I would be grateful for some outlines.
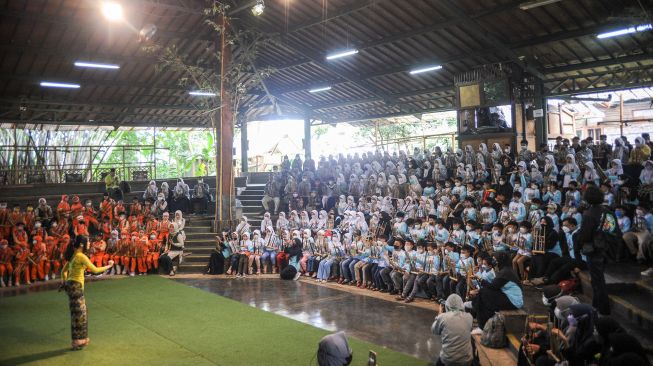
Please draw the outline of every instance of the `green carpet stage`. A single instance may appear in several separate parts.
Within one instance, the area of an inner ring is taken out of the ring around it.
[[[63,293],[52,291],[0,298],[0,365],[201,365],[303,365],[316,364],[314,357],[318,340],[329,332],[305,324],[254,308],[238,302],[156,276],[149,276],[87,283],[86,298],[89,311],[89,336],[92,343],[82,351],[70,351],[70,333],[67,296]],[[380,365],[426,365],[424,361],[349,337],[350,345],[354,351],[354,365],[366,365],[368,349],[376,350]]]

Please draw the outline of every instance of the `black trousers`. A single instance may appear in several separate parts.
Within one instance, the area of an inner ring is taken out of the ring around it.
[[[605,270],[606,259],[602,253],[599,253],[588,256],[588,264],[591,280],[591,284],[593,293],[592,298],[592,306],[602,315],[610,315],[610,306],[609,299],[605,282],[604,272]]]
[[[487,321],[497,312],[503,310],[514,310],[516,308],[510,301],[506,295],[500,290],[485,287],[480,289],[478,294],[472,299],[472,308],[478,323],[479,328],[483,329]]]
[[[530,278],[538,278],[543,277],[549,264],[552,261],[559,258],[558,254],[549,252],[543,254],[539,254],[532,256],[531,261],[531,265]]]
[[[216,275],[223,274],[225,267],[225,259],[222,253],[218,252],[213,252],[210,257],[206,272],[207,274]]]

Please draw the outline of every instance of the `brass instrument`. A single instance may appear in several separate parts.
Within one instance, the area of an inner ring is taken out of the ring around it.
[[[546,243],[546,231],[544,227],[539,228],[534,235],[533,240],[533,246],[531,252],[534,254],[543,254],[545,253]]]

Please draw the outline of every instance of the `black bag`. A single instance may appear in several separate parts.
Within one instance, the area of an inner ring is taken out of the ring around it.
[[[620,242],[621,234],[617,219],[613,213],[606,210],[604,210],[601,216],[600,224],[595,231],[592,242],[583,244],[581,251],[583,255],[590,255],[598,253],[602,253],[608,249],[613,249],[618,247]]]
[[[119,185],[120,188],[123,193],[129,193],[131,192],[131,188],[128,182],[126,181],[121,181]]]

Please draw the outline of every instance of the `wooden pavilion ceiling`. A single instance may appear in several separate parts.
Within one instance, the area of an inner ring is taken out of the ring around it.
[[[234,24],[240,29],[251,27],[279,36],[279,44],[262,49],[254,62],[259,67],[272,67],[277,71],[264,82],[285,117],[309,117],[326,122],[343,122],[451,110],[454,105],[453,75],[487,64],[510,61],[543,80],[546,95],[559,96],[653,85],[653,31],[602,40],[596,38],[596,33],[634,24],[652,23],[653,0],[565,0],[528,10],[519,9],[524,0],[265,0],[265,12],[256,18],[247,9],[233,14]],[[205,55],[215,51],[215,34],[203,21],[207,2],[200,0],[136,0],[122,1],[130,27],[106,22],[101,16],[97,0],[0,0],[0,121],[38,124],[186,127],[207,128],[208,119],[195,98],[188,95],[188,88],[179,85],[180,73],[172,70],[155,71],[156,58],[142,50],[136,33],[145,23],[157,26],[155,41],[163,45],[175,45],[194,64],[210,72],[219,66]],[[245,112],[248,120],[278,117],[278,109],[272,105],[264,89],[260,88],[247,97],[244,106],[256,105]],[[76,60],[118,63],[121,70],[78,69],[72,66]],[[346,46],[358,48],[358,55],[333,61],[325,60],[327,52]],[[82,87],[76,90],[44,89],[37,84],[43,80],[79,83]],[[419,64],[442,64],[443,70],[411,76],[407,71]],[[232,11],[250,4],[251,0],[229,0]],[[327,92],[309,93],[308,89],[327,84],[333,88]]]

